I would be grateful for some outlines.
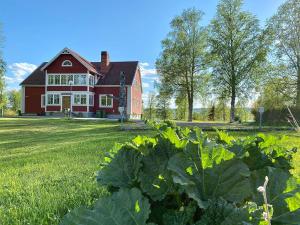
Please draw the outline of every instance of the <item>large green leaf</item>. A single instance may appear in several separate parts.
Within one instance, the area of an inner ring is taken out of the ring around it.
[[[196,211],[196,206],[195,204],[191,204],[185,207],[181,207],[181,209],[179,210],[170,210],[163,215],[163,224],[166,225],[185,225],[190,224],[191,221],[193,221],[193,218]]]
[[[209,200],[207,209],[204,212],[204,214],[199,221],[194,224],[195,225],[253,225],[258,223],[251,221],[251,217],[249,212],[248,212],[247,208],[238,208],[232,204],[227,203],[224,199],[219,199],[217,200],[210,201]]]
[[[136,186],[137,181],[138,177],[138,172],[141,166],[141,153],[134,149],[129,146],[124,145],[114,156],[109,163],[104,166],[98,173],[97,180],[100,184],[105,185],[116,187],[125,188],[130,188]]]
[[[165,148],[158,148],[153,150],[147,155],[143,157],[142,162],[143,165],[140,172],[139,177],[140,183],[142,190],[148,194],[153,200],[162,200],[174,187],[173,180],[172,182],[171,172],[167,170],[167,167],[170,156]]]
[[[292,177],[290,173],[278,168],[267,167],[267,168],[251,172],[251,180],[253,192],[253,200],[260,205],[264,204],[263,199],[261,193],[257,192],[257,187],[262,185],[264,182],[265,176],[268,176],[269,180],[267,188],[267,197],[270,205],[272,205],[273,209],[272,225],[300,225],[300,188],[295,178]]]
[[[173,173],[173,181],[178,184],[182,185],[187,194],[197,202],[200,208],[207,208],[207,200],[221,197],[231,202],[241,202],[250,195],[250,188],[249,179],[250,173],[248,167],[240,160],[235,158],[235,154],[212,142],[201,142],[197,143],[190,142],[186,147],[185,151],[177,154],[170,159],[168,167]]]
[[[145,225],[150,213],[150,205],[147,199],[142,196],[141,192],[138,189],[134,188],[130,190],[128,189],[120,189],[120,191],[115,193],[111,196],[99,199],[96,204],[93,210],[83,209],[85,208],[79,208],[66,215],[60,225],[126,225]]]

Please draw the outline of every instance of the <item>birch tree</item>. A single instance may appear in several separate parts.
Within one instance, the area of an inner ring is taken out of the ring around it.
[[[254,88],[258,75],[256,72],[256,68],[260,66],[260,63],[264,61],[267,51],[264,41],[264,34],[260,28],[258,19],[250,13],[242,10],[243,0],[221,0],[217,8],[217,14],[211,22],[209,33],[209,43],[212,56],[212,66],[213,70],[212,81],[216,93],[230,98],[230,121],[233,122],[235,117],[235,110],[237,98],[248,94],[250,90]]]
[[[188,108],[188,121],[192,121],[193,107],[195,98],[204,85],[202,81],[202,75],[205,70],[206,42],[207,34],[204,28],[200,24],[203,14],[200,10],[193,9],[184,10],[182,14],[174,18],[171,23],[171,30],[167,36],[167,38],[162,41],[162,52],[156,63],[157,70],[161,77],[161,83],[171,88],[173,96],[181,93],[187,96]]]

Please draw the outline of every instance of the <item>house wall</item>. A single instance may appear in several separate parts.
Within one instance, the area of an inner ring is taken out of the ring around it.
[[[86,73],[87,71],[86,67],[81,64],[76,58],[69,54],[62,54],[57,58],[46,68],[48,74],[49,73]],[[72,66],[70,67],[62,67],[62,62],[65,60],[69,60],[72,62]]]
[[[133,84],[131,87],[131,111],[132,117],[140,117],[140,116],[142,113],[142,87],[141,74],[139,69],[138,69],[135,75],[134,82],[133,80]]]
[[[41,95],[44,94],[45,94],[45,88],[43,87],[24,87],[25,89],[25,94],[24,98],[25,104],[25,113],[33,113],[40,114],[45,112],[45,109],[41,107]]]
[[[97,86],[93,89],[95,90],[94,101],[94,106],[93,111],[95,112],[98,110],[105,110],[107,114],[119,114],[118,108],[119,106],[118,100],[114,99],[113,102],[113,107],[111,108],[100,107],[99,100],[101,94],[111,94],[115,97],[118,97],[119,95],[119,91],[120,87],[118,86]]]

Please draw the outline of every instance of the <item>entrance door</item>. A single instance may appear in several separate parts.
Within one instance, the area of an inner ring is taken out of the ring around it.
[[[62,110],[66,109],[70,109],[71,105],[70,102],[71,104],[70,97],[71,96],[62,96]]]

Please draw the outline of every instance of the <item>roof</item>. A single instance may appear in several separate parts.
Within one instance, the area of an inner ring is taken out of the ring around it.
[[[100,68],[100,62],[89,62],[90,65],[94,67],[94,68],[97,72],[98,73],[104,75],[99,80],[97,84],[95,85],[119,85],[120,81],[119,79],[120,73],[122,70],[125,74],[126,78],[126,85],[132,85],[134,78],[138,65],[138,61],[129,61],[125,62],[110,62],[109,67],[109,69],[107,73],[103,73]],[[45,74],[43,70],[42,70],[48,62],[43,62],[40,66],[29,75],[20,85],[45,85]]]
[[[42,69],[47,63],[48,62],[44,62],[32,72],[20,85],[45,85],[45,74],[43,70]]]
[[[125,74],[126,79],[125,82],[126,85],[131,85],[134,79],[135,74],[138,66],[138,61],[129,61],[125,62],[110,62],[108,72],[106,73],[101,72],[100,67],[101,62],[92,62],[92,63],[96,68],[99,73],[104,75],[103,78],[100,78],[96,85],[119,85],[120,83],[120,73],[122,70]]]

